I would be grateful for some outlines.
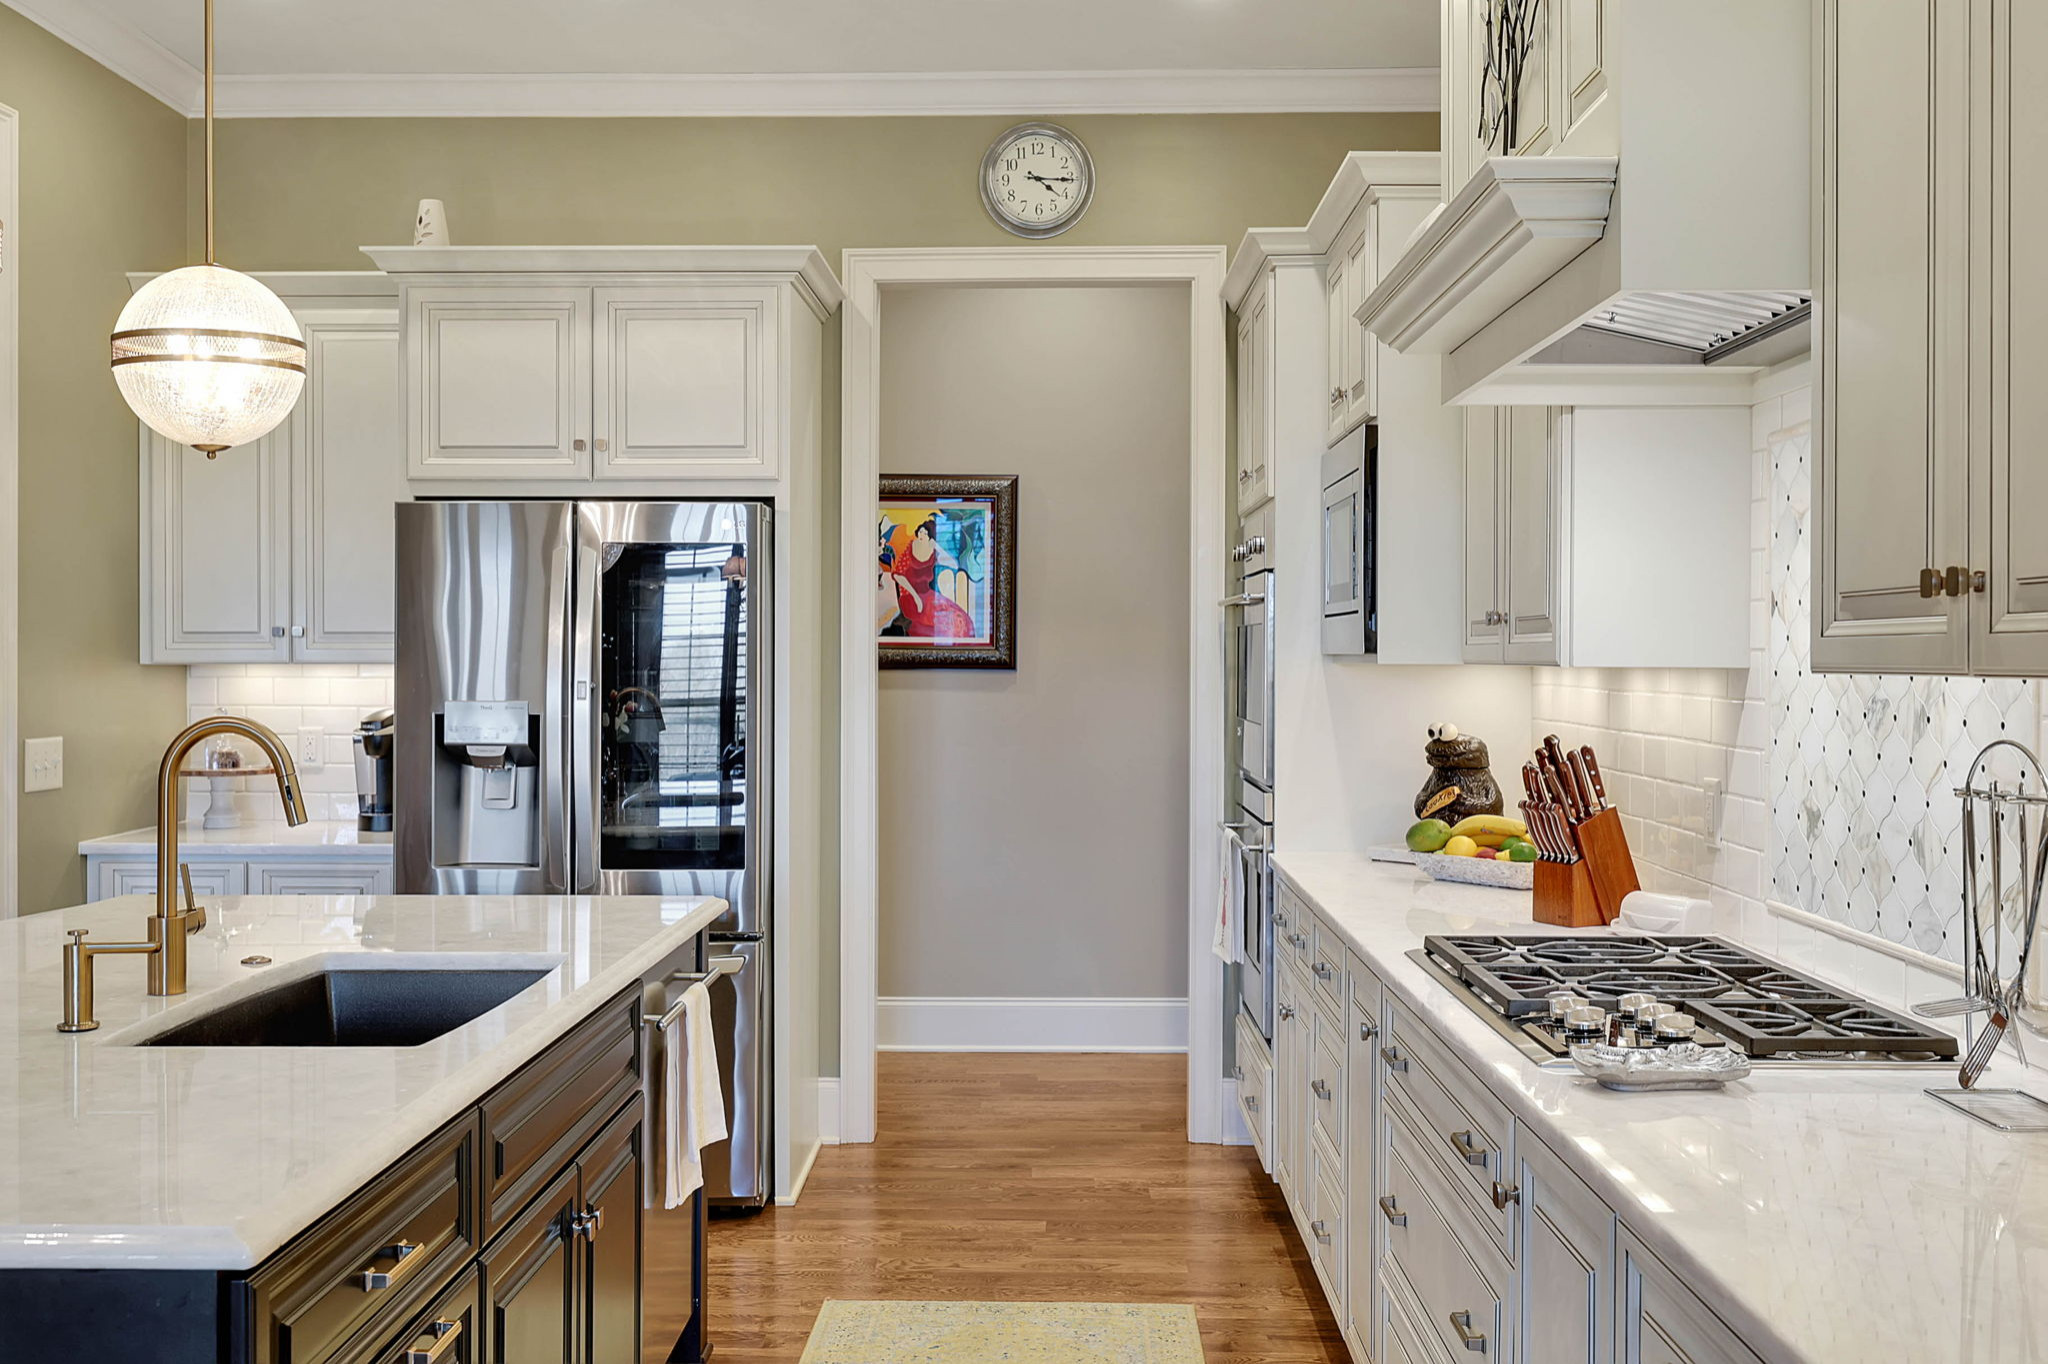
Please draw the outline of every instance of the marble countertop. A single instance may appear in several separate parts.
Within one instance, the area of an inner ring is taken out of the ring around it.
[[[60,1034],[60,949],[67,929],[87,928],[101,941],[138,938],[151,901],[133,895],[0,924],[0,1268],[246,1269],[256,1265],[710,924],[726,905],[707,897],[250,896],[211,901],[208,926],[192,938],[187,995],[148,997],[140,959],[110,955],[97,959],[97,1032]],[[402,1048],[156,1048],[131,1045],[185,1015],[316,970],[335,958],[358,968],[422,964],[451,954],[465,966],[550,968],[549,975],[494,1010],[424,1045]],[[274,962],[254,969],[240,963],[254,953]]]
[[[360,832],[354,820],[310,820],[296,827],[279,820],[249,820],[231,829],[205,829],[196,821],[188,821],[178,829],[182,857],[207,856],[220,858],[312,855],[389,861],[392,856],[391,834]],[[157,835],[153,826],[83,840],[77,847],[81,856],[155,856]]]
[[[1922,1091],[1955,1084],[1954,1070],[1814,1069],[1756,1073],[1717,1092],[1616,1093],[1568,1071],[1539,1068],[1405,954],[1430,933],[1503,930],[1556,932],[1531,923],[1524,894],[1433,882],[1412,867],[1373,863],[1358,855],[1280,853],[1274,859],[1283,876],[1331,923],[1404,1004],[1418,1013],[1542,1140],[1567,1159],[1633,1230],[1771,1364],[1885,1360],[1995,1364],[2048,1358],[2048,1134],[2006,1134],[1954,1112]],[[2019,1065],[2006,1050],[1983,1083],[2048,1095],[2042,1071]]]

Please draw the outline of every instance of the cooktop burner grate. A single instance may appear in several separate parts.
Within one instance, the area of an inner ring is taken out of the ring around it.
[[[1611,1012],[1624,994],[1648,993],[1690,1013],[1716,1037],[1756,1058],[1855,1060],[1933,1060],[1954,1058],[1959,1048],[1953,1035],[1920,1024],[1718,938],[1684,935],[1615,938],[1499,935],[1433,935],[1425,939],[1425,954],[1510,1021],[1535,1030],[1548,1015],[1550,995],[1567,990]]]

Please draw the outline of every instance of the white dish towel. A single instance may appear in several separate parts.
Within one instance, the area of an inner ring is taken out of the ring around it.
[[[664,1207],[678,1207],[703,1185],[701,1149],[728,1136],[712,1019],[711,1001],[707,982],[699,982],[685,989],[679,1009],[672,1010],[662,1034],[663,1066]]]
[[[1244,892],[1244,858],[1240,855],[1238,841],[1226,832],[1222,840],[1222,858],[1219,873],[1218,907],[1211,947],[1212,953],[1226,965],[1239,961],[1239,918]]]

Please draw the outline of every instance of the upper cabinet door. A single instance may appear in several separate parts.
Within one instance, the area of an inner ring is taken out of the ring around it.
[[[1348,410],[1347,356],[1349,335],[1354,325],[1348,310],[1352,291],[1348,274],[1348,263],[1340,249],[1332,252],[1327,266],[1326,281],[1326,303],[1328,327],[1327,372],[1325,400],[1327,405],[1328,443],[1335,444],[1346,431],[1345,421]]]
[[[1555,115],[1556,73],[1552,62],[1557,49],[1555,30],[1557,4],[1538,5],[1531,39],[1522,73],[1512,146],[1504,149],[1514,155],[1537,156],[1546,155],[1556,150],[1559,134]]]
[[[778,290],[772,285],[705,285],[598,288],[594,295],[596,333],[593,354],[595,475],[600,478],[638,478],[681,475],[774,478],[779,470],[778,396],[769,389],[776,374]]]
[[[1983,589],[1970,595],[1972,672],[2048,676],[2048,540],[2039,529],[2048,519],[2048,463],[2039,450],[2040,433],[2048,429],[2048,394],[2039,378],[2048,371],[2048,263],[2027,226],[2048,212],[2048,187],[2032,154],[2032,132],[2048,114],[2048,67],[2039,55],[2048,36],[2048,11],[2036,0],[1996,0],[1991,27],[2001,40],[1990,46],[1989,206],[1984,275],[1989,275],[1990,325],[1977,333],[1988,338],[1990,361],[1982,370],[1989,390],[1989,427],[1975,478],[1972,547],[1967,568],[1983,573]],[[1975,572],[1965,582],[1975,588]]]
[[[1241,513],[1258,507],[1273,497],[1270,461],[1272,452],[1273,330],[1269,291],[1263,284],[1246,300],[1239,324],[1237,361],[1238,439],[1237,508]]]
[[[1816,420],[1813,479],[1813,662],[1816,670],[1959,672],[1968,668],[1965,597],[1922,596],[1923,573],[1965,563],[1968,533],[1970,223],[1968,69],[1970,6],[1935,0],[1823,0],[1820,15],[1815,226],[1817,239]]]
[[[309,352],[309,374],[304,394],[291,420],[293,465],[292,648],[294,659],[311,662],[382,662],[393,658],[395,504],[410,499],[400,450],[404,435],[398,378],[399,334],[396,308],[309,311],[299,313]]]
[[[421,285],[407,290],[409,466],[416,479],[564,479],[590,476],[591,289],[553,286],[481,287]]]
[[[143,570],[142,659],[148,663],[282,662],[289,657],[290,641],[285,622],[287,590],[280,550],[292,428],[289,422],[253,445],[231,448],[213,458],[142,429],[145,490],[142,511]]]
[[[1607,17],[1607,0],[1558,0],[1551,8],[1558,71],[1564,152],[1578,150],[1570,144],[1597,119],[1609,88]]]
[[[1569,414],[1560,409],[1532,406],[1504,408],[1505,453],[1501,462],[1506,504],[1502,518],[1505,529],[1505,658],[1509,663],[1554,664],[1560,662],[1560,566],[1565,560],[1562,543],[1565,521],[1563,502],[1564,453],[1568,445]]]
[[[1501,448],[1501,409],[1473,405],[1462,409],[1464,425],[1463,476],[1463,561],[1464,657],[1467,662],[1502,662],[1505,632],[1500,571],[1503,536],[1500,480]]]

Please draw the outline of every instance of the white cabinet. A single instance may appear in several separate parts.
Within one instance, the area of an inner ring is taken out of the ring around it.
[[[1379,1191],[1378,1084],[1382,986],[1375,973],[1355,954],[1350,959],[1351,986],[1346,1029],[1348,1119],[1347,1206],[1353,1212],[1347,1224],[1346,1288],[1339,1320],[1356,1356],[1369,1359],[1380,1357],[1374,1334],[1378,1302],[1379,1218],[1374,1206]]]
[[[840,302],[839,287],[816,250],[808,247],[367,248],[372,259],[399,278],[404,331],[407,468],[411,479],[459,494],[464,484],[545,485],[567,493],[594,479],[651,494],[676,479],[763,483],[781,478],[794,442],[810,442],[811,394],[794,391],[823,327]]]
[[[1517,1317],[1522,1364],[1610,1364],[1612,1352],[1616,1220],[1612,1212],[1546,1145],[1525,1131],[1517,1144],[1520,1168],[1516,1195],[1520,1212]]]
[[[2048,203],[2038,176],[2013,152],[2048,105],[2041,70],[2028,68],[2048,30],[2041,7],[1997,0],[1986,22],[1999,41],[1981,42],[1972,8],[1919,0],[1824,1],[1816,43],[1819,157],[1813,203],[1818,267],[1813,478],[1813,659],[1816,670],[2036,676],[2048,671],[2048,553],[2032,530],[2048,510],[2048,472],[2030,444],[2048,413],[2048,398],[2028,379],[2048,356],[2048,273],[2026,227]]]
[[[155,857],[124,859],[88,859],[87,892],[89,903],[133,893],[154,896],[158,890]],[[184,859],[181,864],[190,871],[195,897],[247,894],[247,868],[245,862],[217,859]]]
[[[1620,1320],[1618,1325],[1617,1356],[1620,1364],[1762,1364],[1757,1356],[1624,1226],[1618,1232],[1620,1268]]]
[[[1237,437],[1236,506],[1241,515],[1269,501],[1273,496],[1272,463],[1274,447],[1274,326],[1271,286],[1263,281],[1243,301],[1238,316],[1236,368]]]
[[[224,451],[213,459],[142,429],[141,554],[141,658],[145,663],[304,662],[388,662],[392,657],[394,505],[409,496],[397,451],[401,434],[398,385],[398,323],[394,297],[286,295],[308,343],[308,374],[302,398],[287,421],[254,445]],[[309,287],[335,287],[333,277],[295,277]]]
[[[388,860],[373,862],[362,860],[321,862],[292,860],[288,861],[252,861],[248,867],[248,893],[260,895],[364,895],[393,893],[393,866]]]
[[[1273,1059],[1269,1045],[1246,1015],[1240,1012],[1237,1018],[1235,1040],[1235,1069],[1236,1097],[1241,1116],[1263,1167],[1270,1173],[1273,1169],[1273,1114],[1272,1093]]]
[[[1370,200],[1360,204],[1326,258],[1330,327],[1328,444],[1333,444],[1374,414],[1375,340],[1361,329],[1352,315],[1378,279],[1379,204]]]
[[[1744,667],[1749,657],[1749,575],[1752,464],[1747,407],[1553,408],[1465,408],[1463,591],[1465,661],[1593,667]]]
[[[253,858],[244,849],[230,856],[183,856],[180,861],[192,874],[194,893],[201,898],[240,895],[351,895],[390,894],[393,890],[393,866],[388,852],[380,856],[332,857],[271,855]],[[87,853],[86,879],[88,901],[96,901],[127,894],[155,894],[157,883],[155,855]]]
[[[506,286],[420,285],[406,288],[406,376],[409,471],[413,478],[510,479],[540,477],[588,477],[592,469],[589,445],[591,402],[591,290],[586,287],[523,284]]]

